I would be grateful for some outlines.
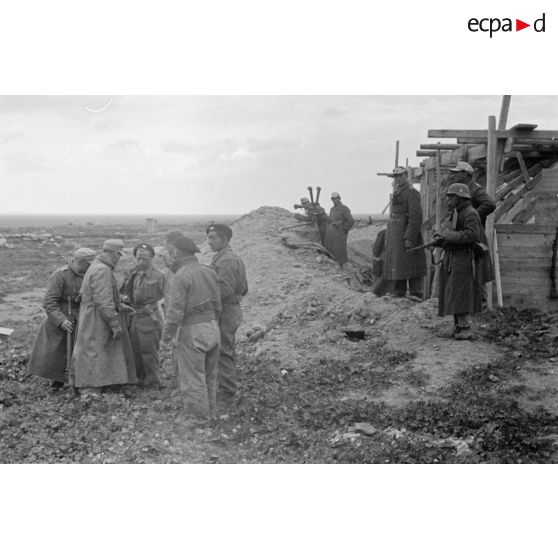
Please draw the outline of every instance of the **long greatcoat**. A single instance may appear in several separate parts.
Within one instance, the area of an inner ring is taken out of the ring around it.
[[[458,218],[454,219],[453,231],[444,232],[445,241],[442,246],[444,253],[439,276],[439,290],[438,313],[441,316],[452,314],[464,314],[480,312],[482,307],[482,294],[481,285],[494,279],[493,270],[489,253],[480,259],[476,258],[473,249],[475,243],[487,244],[486,236],[477,211],[471,206],[471,202],[467,202],[456,210]]]
[[[423,244],[421,229],[423,216],[422,211],[420,194],[408,183],[393,193],[391,201],[390,218],[385,239],[385,252],[383,268],[383,278],[387,280],[400,280],[426,276],[426,258],[424,249],[408,253],[406,251],[404,241],[409,239],[415,247]]]
[[[347,237],[349,230],[354,226],[354,220],[348,207],[340,203],[333,206],[330,211],[329,222],[326,233],[324,246],[335,258],[339,264],[343,264],[348,261],[347,250]]]
[[[81,290],[82,296],[81,309],[76,343],[73,359],[73,368],[75,372],[75,387],[100,387],[115,384],[137,383],[137,379],[130,339],[121,309],[120,299],[112,264],[101,255],[95,259],[85,275]],[[113,340],[112,329],[119,326],[122,330],[122,336]]]
[[[126,294],[135,313],[129,315],[129,329],[134,355],[138,379],[146,385],[155,385],[160,383],[159,374],[160,369],[158,352],[164,324],[164,319],[158,304],[164,297],[166,280],[165,275],[152,267],[146,274],[139,269],[133,271],[123,289],[123,293]]]
[[[63,382],[66,376],[67,358],[66,350],[67,344],[67,333],[59,327],[68,318],[68,298],[70,298],[71,316],[70,320],[75,328],[71,336],[72,347],[75,342],[75,329],[79,316],[79,293],[83,279],[83,274],[78,274],[70,265],[65,265],[52,273],[48,280],[43,302],[47,317],[41,324],[31,352],[28,368],[29,373],[55,381]]]

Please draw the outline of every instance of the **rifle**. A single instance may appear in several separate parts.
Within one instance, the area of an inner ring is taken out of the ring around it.
[[[552,262],[550,271],[551,287],[549,298],[554,299],[558,298],[558,295],[556,285],[556,271],[557,261],[558,239],[558,227],[557,227],[552,247],[553,251],[552,258]]]
[[[438,247],[439,246],[443,243],[443,239],[435,239],[425,244],[406,250],[407,253],[410,252],[422,249]]]
[[[69,386],[72,386],[73,381],[71,369],[72,347],[72,333],[68,331],[66,333],[66,374]],[[71,296],[68,296],[67,302],[68,304],[68,315],[67,317],[71,324],[72,320],[71,301]]]
[[[286,227],[284,227],[279,229],[280,231],[287,230],[304,226],[307,226],[313,224],[309,221],[295,225]]]

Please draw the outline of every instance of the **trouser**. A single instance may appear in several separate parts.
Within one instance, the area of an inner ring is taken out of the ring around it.
[[[242,321],[242,311],[239,304],[224,304],[221,316],[219,321],[219,325],[221,336],[221,345],[219,357],[219,388],[228,396],[234,395],[238,389],[235,353],[235,334]]]
[[[394,293],[398,296],[405,296],[407,291],[407,281],[408,285],[409,294],[414,296],[423,297],[423,277],[414,277],[408,279],[396,280],[394,286]]]
[[[142,379],[142,383],[147,386],[160,385],[160,376],[159,349],[162,331],[160,327],[142,330],[142,324],[138,322],[136,328],[136,332],[143,368],[144,375]]]
[[[454,314],[454,323],[456,328],[467,329],[472,327],[472,318],[470,313],[463,314]]]
[[[214,320],[198,324],[181,326],[178,331],[176,346],[174,351],[178,368],[178,377],[179,389],[184,393],[184,403],[186,414],[198,422],[206,422],[216,417],[216,399],[220,338],[219,329],[217,321]]]
[[[376,277],[374,281],[373,293],[379,297],[383,296],[388,292],[393,290],[394,282],[393,280],[388,280],[380,277]]]

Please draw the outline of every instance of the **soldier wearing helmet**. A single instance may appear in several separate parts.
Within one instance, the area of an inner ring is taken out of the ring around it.
[[[453,183],[458,183],[467,185],[469,192],[473,208],[477,210],[483,226],[485,228],[486,219],[488,215],[495,211],[496,205],[493,197],[488,194],[485,188],[478,184],[474,179],[474,170],[471,165],[464,161],[459,161],[454,168],[449,169]]]
[[[468,186],[462,183],[454,183],[449,187],[446,195],[448,208],[451,213],[451,230],[440,234],[435,234],[433,238],[438,239],[444,251],[439,278],[438,311],[440,316],[453,314],[454,318],[454,329],[448,336],[460,340],[472,339],[472,321],[471,314],[482,311],[482,284],[493,279],[491,265],[487,265],[482,261],[491,257],[482,248],[486,248],[487,240],[478,212],[472,207],[471,196]]]

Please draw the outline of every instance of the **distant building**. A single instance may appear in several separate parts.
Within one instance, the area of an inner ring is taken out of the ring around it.
[[[152,234],[156,233],[158,228],[158,224],[157,219],[151,218],[147,218],[146,221],[146,231],[148,234]]]

